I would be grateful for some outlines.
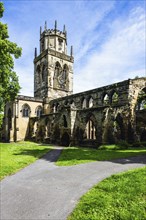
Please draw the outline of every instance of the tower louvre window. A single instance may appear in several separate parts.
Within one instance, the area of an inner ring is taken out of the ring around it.
[[[59,46],[62,46],[63,42],[64,41],[60,38],[58,38]]]

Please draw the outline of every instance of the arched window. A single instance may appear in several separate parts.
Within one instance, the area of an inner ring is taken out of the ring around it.
[[[96,139],[96,130],[93,122],[91,119],[87,122],[86,127],[86,135],[87,139],[94,140]]]
[[[87,102],[85,98],[82,100],[82,107],[83,109],[87,107]]]
[[[93,98],[91,96],[88,103],[89,108],[92,108],[93,106]]]
[[[115,91],[112,96],[112,103],[118,103],[119,97],[117,93]]]
[[[56,62],[55,69],[55,73],[54,77],[58,77],[61,70],[61,66],[59,62]]]
[[[59,103],[54,103],[52,107],[52,112],[55,113],[57,112],[59,107]]]
[[[109,98],[108,94],[105,94],[103,98],[103,104],[106,104],[104,105],[109,104]]]
[[[42,106],[39,106],[37,107],[35,113],[36,111],[36,116],[39,117],[42,115]]]
[[[24,104],[22,107],[22,117],[29,117],[30,115],[30,111],[31,113],[30,108],[28,104]]]

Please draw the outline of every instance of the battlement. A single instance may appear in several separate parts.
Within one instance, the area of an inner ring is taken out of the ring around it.
[[[46,36],[52,36],[56,35],[62,38],[66,39],[67,33],[66,35],[66,31],[64,32],[59,30],[53,29],[47,29],[49,30],[45,30],[41,33],[41,37]]]
[[[64,24],[63,31],[58,30],[57,27],[57,21],[55,21],[55,24],[54,29],[47,29],[47,22],[45,22],[44,31],[42,31],[42,27],[40,27],[40,36],[43,37],[44,35],[47,36],[51,36],[58,35],[58,36],[63,38],[66,39],[67,35],[66,29]]]

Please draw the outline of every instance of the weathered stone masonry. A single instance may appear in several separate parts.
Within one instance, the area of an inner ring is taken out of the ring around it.
[[[138,118],[142,117],[141,122],[144,125],[140,128],[146,129],[146,124],[145,109],[140,110],[136,110],[137,105],[138,95],[142,90],[146,88],[146,78],[140,78],[138,79],[128,80],[118,83],[77,94],[64,97],[60,98],[50,101],[49,106],[50,104],[51,113],[47,115],[42,116],[39,121],[39,126],[37,136],[39,140],[39,134],[41,134],[40,138],[46,139],[57,144],[61,144],[66,145],[70,144],[83,145],[97,145],[103,143],[114,143],[120,140],[125,140],[129,142],[137,141],[141,140],[141,133],[140,131]],[[91,120],[92,126],[90,123]]]
[[[44,141],[48,143],[53,143],[63,145],[97,146],[101,144],[112,143],[116,143],[122,140],[129,142],[140,141],[146,141],[146,77],[130,79],[110,85],[76,94],[73,94],[73,65],[74,61],[73,54],[73,49],[71,46],[70,55],[67,54],[67,33],[64,26],[63,31],[57,30],[57,22],[55,22],[55,29],[47,29],[46,22],[44,31],[40,30],[40,54],[37,56],[37,49],[35,49],[34,67],[34,97],[18,96],[15,101],[7,104],[5,110],[4,129],[3,138],[8,141],[17,141],[27,139],[38,141]]]

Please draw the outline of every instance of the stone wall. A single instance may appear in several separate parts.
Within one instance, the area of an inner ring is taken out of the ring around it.
[[[141,114],[137,114],[136,107],[137,103],[138,95],[146,86],[146,78],[139,78],[141,79],[128,80],[114,84],[88,91],[69,96],[56,99],[49,102],[48,106],[50,113],[41,117],[38,123],[38,130],[41,131],[41,129],[46,131],[43,137],[48,141],[59,144],[72,145],[81,145],[96,146],[100,144],[111,143],[115,143],[124,140],[128,142],[132,142],[137,141],[140,134],[137,133],[137,121],[139,117],[145,118],[145,113]],[[91,130],[89,135],[87,130]],[[39,139],[39,134],[37,134],[37,139]],[[40,134],[42,139],[42,133]],[[145,112],[145,109],[142,111]]]

